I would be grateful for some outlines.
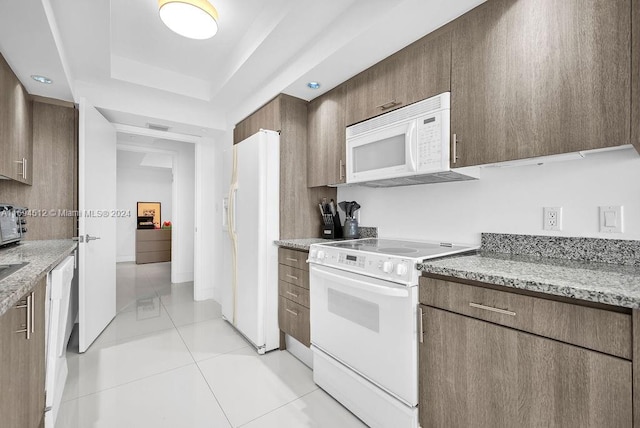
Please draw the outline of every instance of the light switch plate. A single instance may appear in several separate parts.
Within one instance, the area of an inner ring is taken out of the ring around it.
[[[623,233],[623,206],[599,206],[599,222],[600,226],[599,231],[605,233]]]

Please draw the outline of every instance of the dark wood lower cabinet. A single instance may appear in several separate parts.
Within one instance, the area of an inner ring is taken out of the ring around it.
[[[423,428],[432,427],[627,427],[632,427],[632,363],[629,361],[465,316],[422,305],[424,333],[424,342],[420,344],[420,422]]]
[[[281,333],[280,350],[286,349],[284,335],[288,334],[306,346],[310,348],[310,314],[309,291],[309,275],[307,262],[308,252],[279,248],[279,297],[278,312],[279,326]]]
[[[36,428],[42,426],[44,417],[45,395],[45,302],[46,281],[44,277],[33,291],[33,299],[29,309],[26,307],[26,301],[31,292],[25,295],[23,299],[0,318],[0,425],[4,428]],[[33,310],[33,331],[27,340],[26,332],[16,333],[25,329],[27,318],[31,316],[29,310]]]

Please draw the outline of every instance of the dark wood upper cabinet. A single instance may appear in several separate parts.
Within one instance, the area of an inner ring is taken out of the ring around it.
[[[451,38],[448,26],[426,36],[378,63],[347,81],[346,110],[346,124],[350,125],[450,90],[451,44]]]
[[[452,39],[451,89],[452,95],[451,132],[456,135],[458,160],[452,166],[459,167],[622,145],[630,142],[631,0],[490,0],[453,22]]]
[[[279,95],[267,103],[259,109],[237,124],[234,129],[234,145],[253,135],[261,129],[280,131],[282,127],[281,122],[281,101],[282,97]]]
[[[32,184],[32,104],[28,94],[3,57],[0,54],[0,147],[3,154],[0,163],[0,175],[27,184]]]
[[[308,106],[308,139],[307,186],[313,187],[345,183],[346,175],[346,138],[345,111],[346,85],[343,84],[323,95],[311,101]]]

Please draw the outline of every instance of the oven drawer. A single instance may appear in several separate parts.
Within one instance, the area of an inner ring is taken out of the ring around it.
[[[279,295],[278,317],[279,319],[279,329],[296,339],[303,344],[308,347],[310,346],[310,310],[303,306]]]
[[[279,295],[303,306],[309,309],[309,290],[283,281],[279,281]]]
[[[282,264],[306,271],[310,270],[306,261],[308,257],[308,252],[300,251],[293,250],[285,248],[279,248],[279,263]]]
[[[627,314],[519,294],[426,277],[421,277],[419,301],[427,305],[528,332],[627,359],[631,359],[632,351],[631,315]]]
[[[290,283],[303,288],[309,289],[309,272],[304,270],[299,269],[289,266],[283,264],[279,264],[279,280]]]

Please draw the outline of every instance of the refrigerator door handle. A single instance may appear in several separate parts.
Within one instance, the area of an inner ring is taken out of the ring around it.
[[[237,187],[232,188],[232,199],[231,204],[232,208],[231,215],[231,229],[233,234],[235,235],[236,231],[236,217],[237,195]]]

